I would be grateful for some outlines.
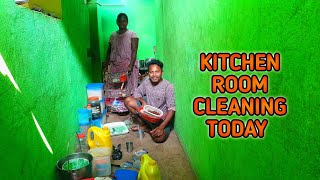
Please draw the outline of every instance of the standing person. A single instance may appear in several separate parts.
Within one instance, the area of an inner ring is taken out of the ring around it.
[[[104,73],[108,71],[108,65],[110,65],[109,69],[109,73],[119,73],[128,72],[127,85],[128,90],[132,95],[134,91],[138,84],[138,72],[139,74],[138,66],[138,62],[136,59],[138,47],[138,42],[139,40],[135,32],[127,29],[128,21],[128,16],[124,13],[120,13],[117,17],[116,21],[119,28],[117,31],[112,33],[109,40],[109,46],[107,52],[107,58],[103,65]]]
[[[175,112],[175,106],[174,87],[169,81],[162,79],[163,71],[163,63],[158,60],[152,60],[147,64],[148,68],[148,74],[149,78],[144,80],[139,86],[134,93],[133,96],[127,97],[125,100],[125,105],[132,114],[137,117],[140,123],[140,128],[144,130],[149,133],[152,138],[155,142],[160,143],[166,141],[173,126],[172,118]],[[141,106],[147,105],[147,104],[162,110],[164,114],[161,121],[158,123],[152,123],[144,119],[139,115],[138,111]],[[134,131],[139,129],[137,126],[130,128]]]

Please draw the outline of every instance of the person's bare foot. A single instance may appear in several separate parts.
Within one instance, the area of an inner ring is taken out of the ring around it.
[[[144,130],[144,132],[149,133],[150,132],[150,128],[149,130],[145,125],[136,125],[134,126],[133,126],[129,129],[132,131],[138,131],[140,128],[140,130]]]

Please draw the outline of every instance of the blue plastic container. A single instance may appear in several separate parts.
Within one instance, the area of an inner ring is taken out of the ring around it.
[[[89,124],[89,120],[91,119],[90,115],[90,111],[89,110],[85,108],[80,108],[82,109],[78,109],[78,121],[79,125],[84,125]]]
[[[101,128],[101,124],[102,118],[98,118],[100,119],[97,119],[90,121],[90,125],[92,126],[96,126],[100,128]]]
[[[132,170],[121,169],[117,169],[115,172],[114,176],[115,176],[117,180],[136,180],[138,176],[138,173],[136,171]]]

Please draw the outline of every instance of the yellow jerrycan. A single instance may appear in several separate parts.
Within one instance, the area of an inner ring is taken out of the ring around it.
[[[141,167],[138,176],[138,180],[161,180],[160,171],[158,166],[155,160],[152,159],[149,155],[145,154],[141,156]]]
[[[90,149],[94,148],[103,147],[107,147],[111,149],[112,151],[112,146],[111,135],[109,130],[107,126],[104,126],[103,129],[95,126],[88,128],[87,139],[87,141],[90,148]]]

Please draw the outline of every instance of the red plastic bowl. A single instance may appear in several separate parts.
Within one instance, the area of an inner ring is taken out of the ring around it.
[[[141,116],[143,119],[148,121],[152,123],[158,123],[162,120],[161,119],[160,117],[154,117],[150,116],[144,112],[143,107],[142,105],[139,109],[139,112]]]

